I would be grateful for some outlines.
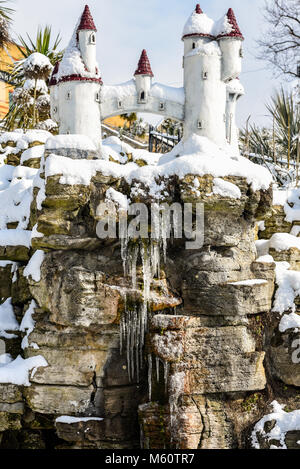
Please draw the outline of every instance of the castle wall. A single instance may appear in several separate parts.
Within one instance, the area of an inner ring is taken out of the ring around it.
[[[184,82],[186,99],[185,108],[184,139],[187,139],[194,133],[208,138],[215,143],[222,146],[225,144],[225,114],[226,92],[226,85],[221,80],[221,59],[217,50],[205,53],[202,49],[196,49],[189,52],[184,59]]]
[[[60,133],[63,134],[83,134],[89,137],[99,146],[101,139],[101,124],[100,106],[96,99],[100,99],[100,87],[99,83],[87,81],[73,81],[69,82],[59,83],[58,92]]]

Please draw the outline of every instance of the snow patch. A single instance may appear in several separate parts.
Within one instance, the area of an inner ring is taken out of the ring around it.
[[[32,276],[31,277],[35,282],[39,282],[40,280],[41,275],[40,270],[42,262],[43,262],[45,253],[41,250],[37,250],[32,256],[24,270],[23,275],[26,277]]]
[[[10,358],[2,365],[0,361],[0,383],[4,384],[14,384],[19,385],[30,386],[29,375],[31,369],[33,375],[39,367],[44,367],[48,366],[48,364],[44,357],[40,355],[24,359],[19,355],[14,361]]]
[[[273,408],[273,412],[263,417],[255,426],[252,433],[251,439],[253,448],[260,449],[260,444],[257,435],[258,432],[262,437],[265,437],[268,441],[273,440],[277,440],[280,446],[271,445],[271,449],[288,449],[285,443],[285,439],[287,432],[300,430],[300,410],[296,410],[291,412],[286,412],[283,410],[285,406],[280,404],[276,401],[274,401],[270,404]],[[264,428],[266,423],[272,421],[275,420],[276,422],[275,426],[267,433]]]

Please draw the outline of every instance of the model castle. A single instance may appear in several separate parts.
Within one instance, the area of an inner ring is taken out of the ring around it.
[[[135,112],[147,112],[157,114],[183,122],[184,126],[184,141],[194,134],[206,137],[222,148],[228,143],[237,149],[237,130],[235,121],[236,103],[240,96],[245,93],[238,79],[241,69],[243,35],[238,26],[233,10],[229,10],[220,20],[215,22],[206,15],[198,4],[185,24],[182,37],[184,44],[183,66],[184,70],[184,88],[174,88],[157,83],[152,83],[153,74],[147,54],[143,49],[133,80],[123,84],[114,86],[103,86],[96,59],[96,27],[87,4],[62,59],[55,67],[50,81],[51,111],[52,120],[58,121],[60,134],[82,134],[91,138],[99,148],[101,141],[101,120],[114,115]]]

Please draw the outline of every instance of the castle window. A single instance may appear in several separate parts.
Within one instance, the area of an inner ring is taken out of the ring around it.
[[[203,129],[203,126],[202,121],[198,121],[197,125],[198,129]]]
[[[68,91],[66,97],[67,100],[71,100],[71,91]]]
[[[196,47],[195,41],[194,43],[193,41],[192,48],[193,49],[197,48]]]
[[[54,113],[57,113],[58,110],[56,105],[53,109]]]
[[[140,101],[144,101],[145,99],[145,93],[143,90],[140,94]]]
[[[118,108],[122,108],[122,101],[118,101]]]
[[[96,102],[100,102],[100,94],[98,91],[96,94],[96,99],[95,97],[96,101]]]
[[[234,93],[229,93],[229,99],[230,101],[234,101],[235,95]]]
[[[208,77],[208,72],[203,72],[203,80],[206,80]]]
[[[159,108],[160,106],[160,110],[162,111],[165,110],[165,103],[161,102]]]
[[[94,33],[93,32],[90,36],[90,44],[96,44],[96,37]]]
[[[239,53],[239,55],[242,59],[244,57],[243,48],[241,47]]]

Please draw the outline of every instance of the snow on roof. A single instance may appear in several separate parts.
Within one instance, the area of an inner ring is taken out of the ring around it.
[[[234,37],[242,40],[244,39],[240,30],[234,13],[231,7],[226,14],[222,16],[220,20],[214,21],[207,16],[201,9],[199,4],[198,4],[186,23],[183,30],[182,39],[188,37],[195,36],[208,37],[214,39],[218,39],[224,37]]]
[[[187,21],[184,27],[182,35],[182,39],[190,36],[194,36],[213,37],[213,33],[214,21],[201,11],[200,5],[197,5],[195,9]]]
[[[140,57],[137,68],[135,72],[134,76],[139,75],[145,75],[153,77],[154,76],[151,67],[150,62],[145,49],[143,49],[143,50]]]
[[[218,37],[218,38],[227,37],[234,37],[242,40],[244,39],[242,34],[237,23],[237,21],[234,12],[232,8],[229,8],[228,12],[217,22],[216,22],[214,30],[214,35]]]
[[[104,85],[101,89],[101,93],[102,101],[105,101],[113,99],[117,99],[121,100],[127,97],[136,95],[137,92],[136,89],[135,81],[133,79],[124,83],[113,85]]]
[[[185,99],[185,95],[184,88],[182,87],[178,88],[165,85],[158,83],[154,83],[151,88],[150,91],[150,95],[158,98],[176,102],[182,104],[184,104]]]
[[[90,30],[97,31],[95,24],[88,5],[85,5],[85,7],[77,30],[79,31],[82,30]]]
[[[98,67],[94,71],[90,72],[87,68],[83,60],[78,44],[77,32],[78,30],[78,23],[77,23],[71,39],[66,49],[63,57],[57,68],[56,74],[53,73],[51,79],[51,84],[55,84],[59,82],[83,80],[92,81],[96,81],[102,83]]]

